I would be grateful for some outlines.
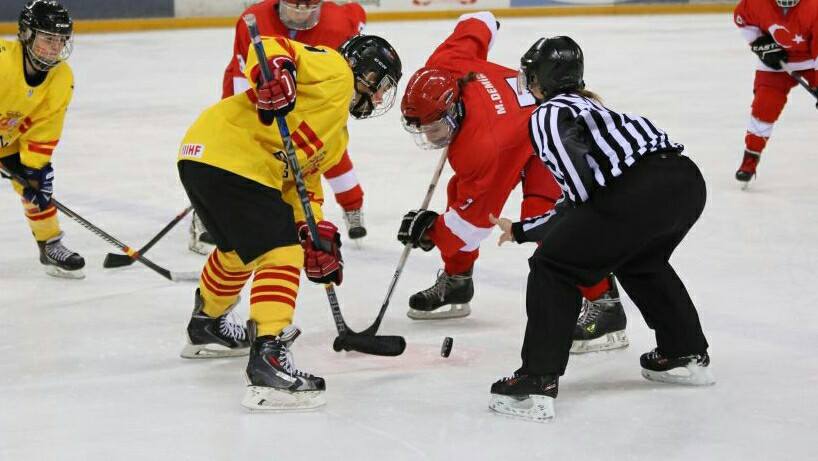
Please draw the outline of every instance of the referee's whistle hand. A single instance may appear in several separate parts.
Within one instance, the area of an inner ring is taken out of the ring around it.
[[[498,246],[502,245],[503,243],[512,241],[514,240],[512,232],[512,221],[506,218],[496,218],[493,214],[489,214],[489,220],[493,225],[497,225],[501,229],[502,233],[498,240]]]

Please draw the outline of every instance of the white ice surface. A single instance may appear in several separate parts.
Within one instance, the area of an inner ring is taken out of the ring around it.
[[[504,20],[490,58],[511,67],[540,35],[571,34],[586,50],[586,82],[614,108],[647,115],[685,146],[708,180],[709,197],[704,215],[672,259],[697,304],[709,344],[717,386],[695,390],[652,383],[640,377],[638,356],[654,346],[653,337],[631,302],[626,300],[631,346],[624,351],[573,357],[563,380],[554,423],[542,425],[498,417],[487,410],[489,384],[517,368],[525,318],[523,297],[530,246],[495,247],[497,231],[484,243],[475,276],[477,291],[469,319],[417,323],[405,318],[408,295],[433,283],[439,263],[436,254],[412,254],[380,331],[405,335],[409,346],[401,358],[380,358],[330,350],[335,332],[322,288],[303,283],[295,320],[305,331],[294,347],[298,366],[327,378],[327,406],[318,412],[294,414],[248,414],[242,407],[244,358],[191,362],[178,358],[195,286],[170,283],[139,265],[114,271],[101,269],[102,257],[113,248],[63,216],[67,244],[86,256],[88,278],[82,281],[56,280],[43,274],[17,198],[5,181],[0,190],[0,460],[70,460],[533,459],[812,459],[818,424],[818,318],[815,289],[818,260],[818,202],[815,101],[796,86],[749,191],[741,191],[732,176],[739,163],[752,92],[753,57],[726,14],[697,16],[570,18]],[[77,89],[55,159],[57,198],[126,243],[139,247],[187,204],[174,167],[178,141],[201,110],[217,100],[232,41],[230,29],[77,36],[72,62]],[[418,150],[400,125],[398,109],[379,119],[351,122],[351,153],[367,194],[365,208],[369,234],[362,249],[345,245],[346,277],[338,291],[345,316],[354,329],[365,329],[379,309],[401,249],[394,236],[402,212],[419,206],[438,154]],[[452,21],[372,24],[368,30],[391,39],[404,60],[404,83],[453,27]],[[198,270],[205,260],[186,251],[186,221],[148,254],[157,262],[178,271]],[[444,336],[454,336],[454,348],[448,360],[438,354]],[[503,214],[517,216],[520,194],[514,194]],[[327,216],[340,223],[340,211],[330,198]],[[433,202],[440,210],[446,188],[442,185]]]

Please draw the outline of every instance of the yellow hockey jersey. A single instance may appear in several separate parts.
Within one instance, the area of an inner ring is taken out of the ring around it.
[[[51,162],[51,157],[62,133],[64,118],[73,93],[73,74],[67,62],[61,63],[49,71],[44,81],[35,87],[29,86],[25,78],[23,59],[23,45],[18,41],[11,41],[0,39],[0,159],[19,152],[23,164],[32,168],[41,168]]]
[[[340,161],[348,143],[348,108],[353,92],[353,75],[344,58],[333,49],[321,46],[310,46],[280,37],[262,39],[267,56],[288,55],[296,65],[296,94],[295,109],[285,116],[316,217],[321,220],[320,206],[322,202],[321,175]],[[220,101],[203,112],[186,133],[178,154],[178,160],[189,160],[208,164],[234,173],[262,184],[282,191],[283,199],[292,206],[297,220],[303,219],[303,214],[289,169],[286,164],[283,143],[276,123],[267,127],[259,122],[252,89]],[[245,72],[249,79],[258,61],[251,48]]]

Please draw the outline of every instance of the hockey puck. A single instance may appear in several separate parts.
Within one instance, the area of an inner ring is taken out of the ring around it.
[[[450,355],[453,345],[453,338],[451,337],[445,337],[442,344],[440,353],[442,357],[446,358]]]

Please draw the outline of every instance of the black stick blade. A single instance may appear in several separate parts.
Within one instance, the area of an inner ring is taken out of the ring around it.
[[[120,254],[108,253],[105,258],[103,264],[103,268],[114,268],[128,266],[134,263],[134,259],[129,256],[124,254]]]
[[[406,347],[406,340],[401,336],[375,336],[355,334],[348,334],[344,337],[337,337],[334,343],[334,348],[337,352],[341,349],[348,351],[356,351],[366,354],[384,356],[397,356],[402,354]]]

